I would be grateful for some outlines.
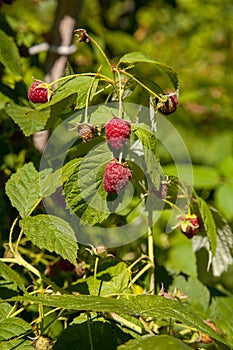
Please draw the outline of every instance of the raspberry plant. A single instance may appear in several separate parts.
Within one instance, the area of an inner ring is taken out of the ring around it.
[[[36,94],[36,99],[31,98],[31,87],[29,91],[29,99],[41,105],[32,106],[30,101],[21,104],[11,101],[6,104],[5,111],[18,125],[26,137],[47,128],[51,128],[51,136],[41,161],[42,166],[38,169],[32,162],[26,163],[11,176],[6,185],[6,192],[13,206],[18,213],[11,225],[8,243],[0,260],[0,274],[6,283],[7,295],[1,297],[0,341],[3,349],[64,349],[70,346],[74,349],[164,349],[168,344],[171,349],[205,348],[210,343],[213,349],[230,348],[233,344],[232,337],[219,321],[230,316],[227,312],[221,317],[216,310],[222,310],[220,302],[215,301],[209,309],[210,291],[194,276],[174,275],[171,291],[165,289],[155,261],[159,261],[159,252],[172,231],[194,232],[196,237],[191,237],[194,252],[205,249],[209,256],[203,269],[212,269],[212,273],[216,278],[231,265],[232,233],[229,226],[217,211],[209,206],[192,188],[177,177],[164,174],[158,152],[158,137],[163,114],[170,116],[178,107],[178,80],[176,72],[170,67],[156,61],[140,52],[128,53],[112,64],[95,39],[83,29],[76,31],[79,45],[93,45],[102,56],[103,62],[94,73],[69,73],[49,84],[39,82],[44,93],[49,91],[51,95]],[[140,70],[143,65],[151,65],[161,79],[151,84],[149,77],[141,78]],[[122,255],[119,242],[137,245],[137,254],[124,259],[130,251]],[[148,107],[142,114],[142,104],[131,104],[139,88]],[[134,226],[130,237],[127,227],[132,222]],[[14,44],[9,40],[8,47],[14,51]],[[198,218],[198,224],[192,220]],[[133,243],[136,237],[141,237]]]

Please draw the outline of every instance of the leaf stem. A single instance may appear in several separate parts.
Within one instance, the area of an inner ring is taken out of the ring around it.
[[[161,96],[157,95],[155,92],[150,89],[135,77],[131,74],[129,73],[125,70],[120,70],[118,71],[125,75],[131,78],[132,79],[139,85],[149,92],[152,96],[156,97],[159,101],[163,101],[162,100]]]

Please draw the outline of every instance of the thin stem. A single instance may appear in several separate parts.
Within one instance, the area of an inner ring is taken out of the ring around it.
[[[112,66],[108,58],[103,50],[97,42],[88,34],[87,35],[89,39],[96,47],[99,51],[109,67],[111,72],[112,72]]]
[[[142,323],[146,331],[150,334],[154,336],[155,334],[154,333],[149,327],[147,323],[143,318],[144,317],[139,317],[140,322]]]
[[[91,330],[90,322],[89,313],[87,313],[87,319],[88,333],[90,344],[91,350],[94,350],[93,341],[92,337]]]
[[[155,293],[155,274],[154,269],[155,271],[154,262],[154,243],[153,239],[152,222],[152,212],[153,211],[149,210],[148,215],[148,255],[151,263],[150,276],[150,281],[149,285],[150,287],[149,289],[152,295],[153,294]]]
[[[84,117],[85,123],[88,123],[88,105],[91,93],[91,91],[93,87],[96,77],[97,76],[94,76],[87,93],[85,104],[85,113]]]
[[[17,240],[15,247],[15,254],[18,250],[19,244],[23,234],[23,229],[21,229],[20,233]],[[33,207],[28,214],[27,217],[30,216],[39,204],[41,202],[42,198],[39,198]]]
[[[123,116],[122,111],[123,111],[122,106],[122,97],[123,93],[121,81],[121,76],[119,70],[115,70],[117,73],[118,77],[118,81],[119,87],[118,92],[119,108],[119,117],[121,120]]]
[[[128,268],[128,270],[132,270],[133,267],[139,262],[144,259],[148,259],[148,256],[147,255],[143,255],[141,256],[134,261]]]
[[[47,87],[50,88],[54,85],[59,83],[63,81],[69,80],[80,76],[90,76],[97,77],[97,76],[101,78],[105,81],[109,82],[111,85],[115,84],[114,80],[113,80],[106,76],[102,74],[98,73],[93,73],[89,72],[91,73],[83,73],[75,74],[64,76],[50,83]]]
[[[131,78],[132,79],[138,84],[146,90],[152,95],[158,99],[158,100],[162,101],[162,98],[153,91],[150,89],[140,81],[132,75],[125,70],[118,70],[121,72],[125,75]]]
[[[96,286],[97,278],[97,270],[98,266],[99,258],[100,257],[96,256],[94,270],[94,295],[98,295],[97,284]]]
[[[152,263],[148,263],[150,264],[145,265],[137,274],[131,281],[130,285],[133,287],[133,285],[136,281],[138,279],[149,269],[154,266]]]
[[[134,323],[127,320],[121,316],[113,312],[107,312],[104,314],[106,318],[111,319],[130,329],[139,334],[142,334],[142,328]]]
[[[12,242],[14,228],[19,218],[19,215],[14,221],[11,227],[9,235],[9,246],[12,253],[15,254],[15,252]]]

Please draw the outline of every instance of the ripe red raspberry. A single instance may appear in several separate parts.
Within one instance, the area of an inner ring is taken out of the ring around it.
[[[41,81],[36,80],[32,85],[31,85],[28,91],[28,99],[34,103],[45,103],[49,101],[49,97],[50,93],[48,89],[44,87],[37,88],[37,86],[41,84],[46,84]]]
[[[186,235],[186,237],[190,239],[198,233],[199,229],[199,221],[198,217],[194,214],[188,214],[190,213],[183,215],[182,214],[179,218],[179,222],[178,226],[182,233]]]
[[[124,189],[127,185],[130,180],[132,175],[130,170],[128,169],[126,165],[121,164],[114,160],[111,160],[107,165],[105,169],[104,178],[104,183],[103,183],[105,191],[114,194],[112,193],[117,193]]]
[[[164,115],[168,115],[174,113],[176,110],[178,106],[178,97],[176,93],[174,93],[170,94],[161,96],[165,98],[165,100],[163,101],[159,101],[157,105],[157,109],[160,113]]]
[[[131,125],[128,121],[120,119],[116,117],[114,117],[107,123],[105,129],[106,137],[108,142],[113,148],[118,150],[122,148],[125,143],[130,136],[131,130]]]

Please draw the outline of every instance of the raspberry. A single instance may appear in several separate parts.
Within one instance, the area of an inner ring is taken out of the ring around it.
[[[198,217],[194,214],[184,214],[186,215],[181,215],[179,218],[179,222],[178,226],[182,233],[186,235],[186,237],[190,239],[198,233],[199,229],[199,221]]]
[[[165,98],[165,100],[163,101],[159,101],[157,105],[157,109],[160,113],[164,115],[168,115],[174,113],[176,110],[178,106],[178,98],[176,93],[171,93],[173,94],[163,95],[165,96],[161,96]]]
[[[130,170],[126,167],[128,166],[119,163],[115,160],[111,160],[107,165],[105,169],[104,178],[104,187],[105,191],[113,194],[119,192],[125,188],[130,180],[132,175]]]
[[[116,117],[114,117],[107,123],[105,129],[106,137],[108,142],[113,148],[118,150],[122,148],[125,143],[130,136],[131,130],[131,125],[128,121],[120,119]]]
[[[34,103],[45,103],[49,101],[49,97],[50,93],[48,89],[44,87],[37,88],[37,86],[41,84],[46,84],[41,81],[36,80],[32,85],[31,85],[28,92],[28,99]]]
[[[75,266],[67,260],[66,259],[62,259],[64,260],[59,261],[58,265],[59,265],[60,270],[68,272],[66,271],[73,271],[75,268]]]

